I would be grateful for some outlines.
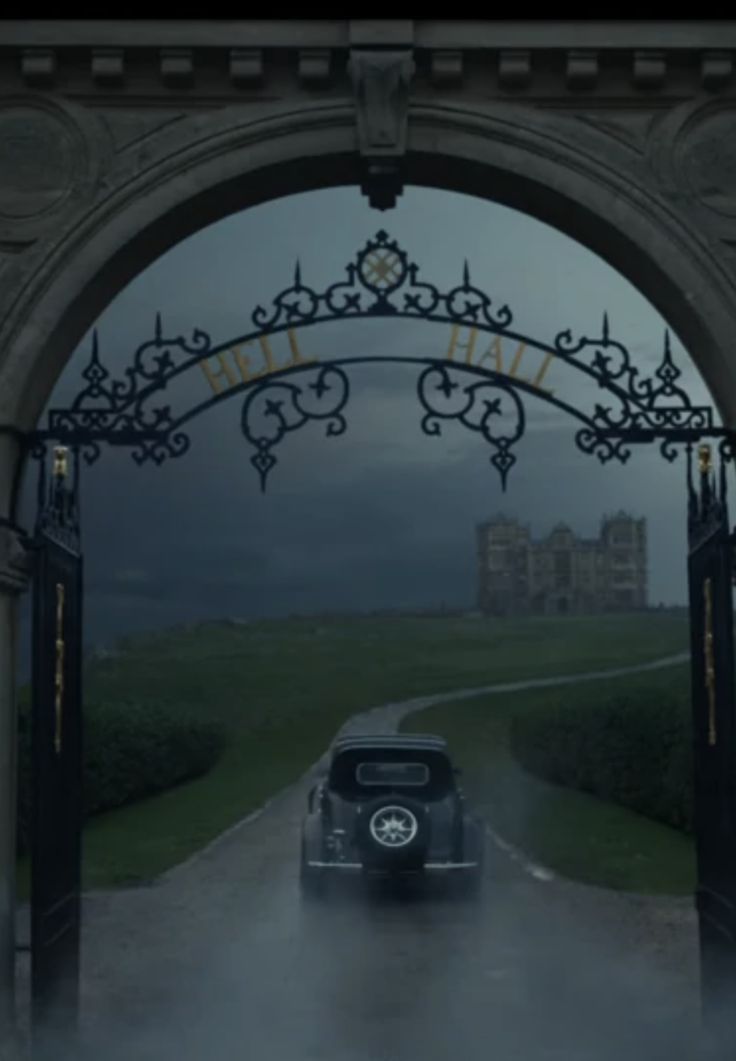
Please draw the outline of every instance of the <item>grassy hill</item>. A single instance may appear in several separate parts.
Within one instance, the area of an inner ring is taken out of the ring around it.
[[[473,700],[443,703],[409,717],[402,728],[439,732],[447,738],[453,753],[463,765],[466,788],[502,837],[522,850],[525,854],[561,875],[585,883],[641,893],[681,895],[692,893],[695,882],[695,852],[693,836],[623,806],[583,791],[548,782],[522,768],[510,749],[512,721],[525,713],[554,716],[558,703],[568,709],[607,714],[609,703],[628,695],[643,704],[671,703],[674,696],[689,696],[690,669],[688,662],[654,672],[564,686],[485,696]],[[646,778],[665,794],[665,778]],[[611,748],[607,762],[615,762],[615,749]],[[633,763],[634,774],[641,764]]]
[[[154,797],[92,819],[85,830],[85,887],[105,887],[146,881],[190,855],[297,777],[320,755],[340,725],[354,713],[389,701],[495,683],[632,665],[686,649],[688,636],[687,616],[652,613],[591,618],[496,620],[464,618],[403,618],[305,619],[246,623],[216,623],[127,640],[119,654],[89,661],[84,684],[87,698],[181,705],[217,719],[227,730],[227,748],[217,765],[207,775]]]

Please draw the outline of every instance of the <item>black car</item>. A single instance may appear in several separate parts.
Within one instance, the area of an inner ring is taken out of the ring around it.
[[[303,895],[314,897],[322,894],[329,877],[353,875],[394,879],[437,877],[449,879],[466,894],[478,894],[483,876],[484,825],[469,813],[443,737],[408,735],[357,736],[340,739],[333,744],[327,773],[310,789],[307,812],[302,824],[300,881]]]

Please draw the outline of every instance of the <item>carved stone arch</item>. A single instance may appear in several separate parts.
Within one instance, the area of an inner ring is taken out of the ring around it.
[[[350,100],[334,100],[297,107],[273,105],[254,114],[243,105],[177,121],[146,138],[146,167],[110,167],[92,202],[83,204],[64,229],[6,267],[3,278],[12,301],[0,331],[0,422],[31,429],[76,343],[115,294],[145,266],[184,237],[227,214],[273,198],[322,187],[360,183],[354,107]],[[736,424],[736,361],[729,356],[736,315],[734,283],[726,262],[679,204],[662,195],[650,162],[569,116],[505,104],[477,106],[414,102],[409,111],[406,166],[407,182],[449,189],[502,202],[548,222],[601,255],[640,289],[668,320],[699,366],[727,423]],[[1,502],[8,511],[8,467],[0,475]]]

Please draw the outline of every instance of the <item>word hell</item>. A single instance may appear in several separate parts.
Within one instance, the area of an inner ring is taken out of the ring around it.
[[[475,348],[479,333],[479,328],[471,328],[466,342],[460,342],[461,325],[453,325],[450,342],[446,355],[449,360],[455,360],[456,351],[465,351],[465,364],[480,367],[485,364],[493,371],[528,384],[535,389],[552,396],[553,391],[541,386],[544,377],[553,359],[553,354],[547,353],[533,379],[523,379],[518,374],[522,356],[526,348],[526,343],[519,343],[508,369],[504,368],[502,343],[500,336],[495,336],[487,350],[479,356],[475,356]]]
[[[224,350],[210,358],[199,362],[201,368],[214,393],[219,394],[238,386],[260,379],[298,365],[312,363],[317,359],[304,357],[299,349],[295,331],[291,328],[287,333],[290,355],[290,360],[283,363],[277,362],[267,336],[241,343]],[[256,345],[259,349],[256,365],[252,363],[253,354],[244,352],[244,347],[252,347]]]

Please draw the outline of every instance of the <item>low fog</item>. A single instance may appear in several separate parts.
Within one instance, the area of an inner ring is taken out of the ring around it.
[[[489,838],[487,895],[479,907],[450,897],[439,887],[416,893],[366,892],[349,885],[334,890],[322,906],[299,903],[295,843],[309,779],[277,797],[258,818],[245,823],[155,885],[112,895],[91,895],[85,900],[83,1053],[76,1046],[67,1061],[192,1061],[252,1058],[256,1061],[416,1061],[488,1061],[540,1061],[551,1058],[608,1061],[692,1061],[698,1016],[696,927],[690,900],[671,901],[664,915],[661,901],[581,885],[536,872],[523,856],[511,857]]]
[[[336,895],[323,909],[301,907],[297,890],[298,829],[308,783],[304,780],[191,861],[149,886],[84,897],[84,1043],[94,1061],[313,1061],[534,1061],[538,1058],[589,1061],[678,1061],[692,1058],[697,1011],[697,955],[691,899],[665,903],[541,876],[488,839],[490,878],[486,899],[478,908],[432,894],[411,902],[396,896]],[[529,426],[504,495],[479,437],[450,423],[437,439],[421,434],[415,371],[399,367],[356,371],[345,436],[331,439],[314,423],[284,441],[267,493],[262,496],[239,425],[240,402],[223,403],[192,425],[192,449],[184,459],[139,469],[125,452],[107,453],[82,475],[88,650],[126,634],[209,619],[436,607],[475,607],[475,524],[501,511],[529,523],[538,537],[563,520],[581,535],[595,536],[602,516],[622,508],[649,521],[650,603],[685,604],[685,461],[667,464],[652,447],[634,454],[629,464],[605,466],[574,448],[574,426],[541,402],[528,403]],[[629,346],[647,375],[661,358],[665,322],[628,283],[588,251],[539,222],[491,204],[444,193],[408,188],[395,211],[380,219],[349,189],[300,196],[227,219],[174,248],[120,293],[98,322],[101,357],[120,376],[135,347],[151,337],[158,309],[168,335],[204,327],[218,343],[247,331],[250,312],[288,284],[298,256],[305,281],[319,287],[340,278],[355,253],[382,225],[405,246],[424,276],[444,286],[458,281],[466,258],[476,283],[514,311],[519,330],[551,340],[561,329],[597,336],[607,310],[613,335]],[[325,358],[380,352],[435,354],[446,350],[450,329],[360,322],[304,332],[304,349]],[[70,400],[91,350],[88,334],[59,384],[51,406]],[[675,335],[672,351],[694,402],[709,397]],[[549,382],[580,402],[594,400],[573,382],[549,374]],[[206,386],[201,376],[191,381],[190,401]],[[32,518],[30,479],[23,510]]]

